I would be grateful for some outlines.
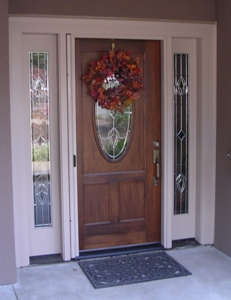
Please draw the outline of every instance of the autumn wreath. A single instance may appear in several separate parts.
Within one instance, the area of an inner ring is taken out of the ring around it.
[[[130,52],[126,52],[119,50],[111,50],[109,53],[104,55],[101,59],[91,62],[88,72],[82,78],[87,82],[91,95],[98,103],[102,108],[122,112],[126,107],[131,105],[134,100],[139,98],[139,92],[143,87],[142,71],[139,65],[139,60],[134,61]]]

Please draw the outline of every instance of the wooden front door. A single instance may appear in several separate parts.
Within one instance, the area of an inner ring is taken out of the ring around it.
[[[116,161],[111,161],[103,156],[99,148],[95,118],[95,102],[90,95],[87,85],[82,80],[82,75],[86,73],[89,67],[89,62],[100,58],[111,49],[111,40],[76,39],[76,95],[77,141],[78,189],[78,205],[80,250],[105,248],[154,242],[160,242],[160,179],[156,180],[158,185],[154,185],[154,179],[159,168],[153,162],[154,141],[160,141],[160,41],[133,41],[115,40],[115,47],[124,51],[131,51],[134,60],[138,57],[143,71],[144,88],[140,93],[140,98],[134,101],[132,108],[132,130],[130,144],[124,156]]]

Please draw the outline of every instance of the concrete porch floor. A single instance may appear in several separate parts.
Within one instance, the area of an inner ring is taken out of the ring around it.
[[[102,300],[106,299],[115,300],[136,300],[140,299],[165,300],[169,299],[186,300],[196,299],[207,300],[231,299],[231,259],[213,247],[209,246],[198,246],[193,248],[175,249],[166,252],[193,273],[190,276],[168,279],[114,287],[98,289],[94,289],[90,282],[82,271],[77,262],[71,261],[71,262],[49,265],[24,267],[17,270],[18,283],[11,285],[0,286],[0,300],[64,300],[64,299],[71,300]]]

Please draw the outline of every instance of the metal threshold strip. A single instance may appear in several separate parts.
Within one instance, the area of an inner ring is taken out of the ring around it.
[[[77,260],[91,258],[104,257],[109,256],[113,256],[127,254],[145,252],[149,251],[153,251],[164,250],[164,247],[159,243],[147,243],[149,244],[135,245],[130,245],[118,247],[109,248],[105,249],[82,250],[81,249],[80,254],[80,255],[74,259]]]

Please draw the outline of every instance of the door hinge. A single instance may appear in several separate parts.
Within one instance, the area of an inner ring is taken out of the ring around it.
[[[76,167],[76,155],[73,155],[73,166]]]

